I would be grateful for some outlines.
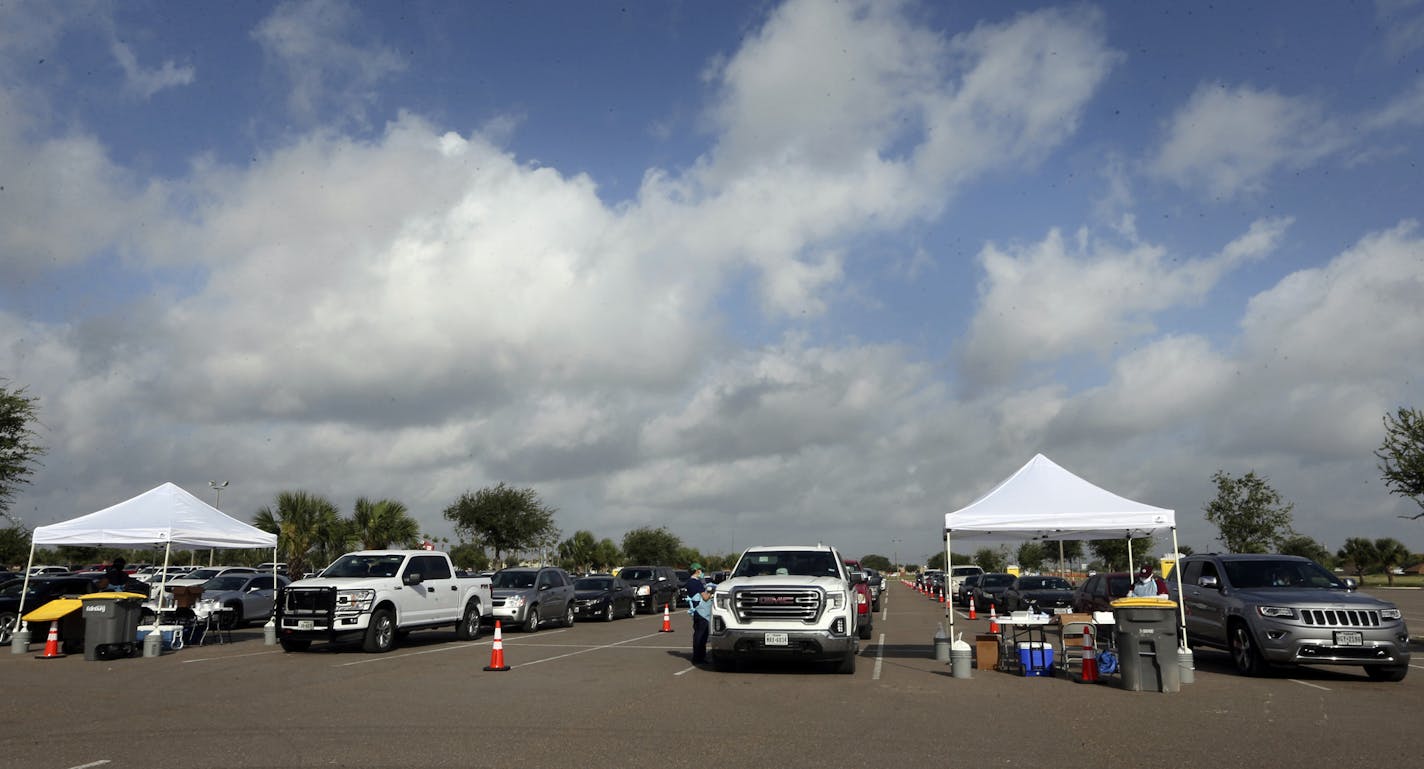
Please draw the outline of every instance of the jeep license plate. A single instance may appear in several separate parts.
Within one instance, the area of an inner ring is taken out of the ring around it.
[[[1362,631],[1334,631],[1334,641],[1336,646],[1363,646],[1364,643]]]
[[[789,641],[788,634],[784,633],[766,633],[764,637],[764,645],[769,646],[789,646]]]

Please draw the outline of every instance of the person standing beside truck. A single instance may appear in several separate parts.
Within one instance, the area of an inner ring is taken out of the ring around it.
[[[692,664],[703,664],[707,662],[706,649],[710,631],[713,595],[715,591],[715,583],[702,583],[699,592],[695,595],[689,594],[690,608],[693,623],[692,654]],[[689,584],[693,581],[702,582],[694,578]]]

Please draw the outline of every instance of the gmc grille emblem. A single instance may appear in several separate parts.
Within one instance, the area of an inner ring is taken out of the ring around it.
[[[790,596],[761,596],[756,601],[761,604],[779,604],[781,605],[796,604],[796,598]]]

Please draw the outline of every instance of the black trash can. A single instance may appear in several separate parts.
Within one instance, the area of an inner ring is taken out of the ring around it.
[[[1125,598],[1113,602],[1117,654],[1123,689],[1131,691],[1153,691],[1169,693],[1180,691],[1180,672],[1178,654],[1177,604],[1169,600],[1149,598]]]
[[[139,649],[136,639],[143,601],[142,596],[109,592],[82,596],[82,612],[85,620],[84,641],[84,658],[91,661],[134,656]]]

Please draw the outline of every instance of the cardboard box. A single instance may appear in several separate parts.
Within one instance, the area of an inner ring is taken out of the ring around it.
[[[975,668],[981,670],[993,670],[998,668],[1000,648],[1002,638],[1001,634],[980,634],[975,636]]]

